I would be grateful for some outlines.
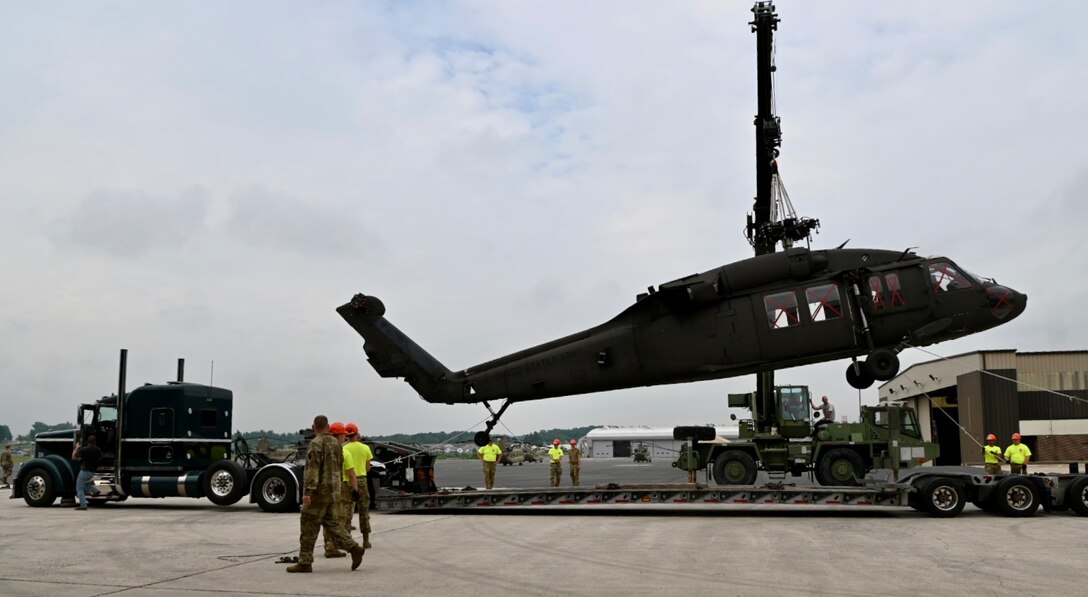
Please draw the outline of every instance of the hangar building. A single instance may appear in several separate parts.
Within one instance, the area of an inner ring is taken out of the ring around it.
[[[980,446],[988,433],[995,433],[1002,448],[1010,444],[1012,433],[1019,432],[1033,453],[1032,461],[1054,463],[1088,462],[1088,351],[1042,352],[1018,352],[1014,350],[995,350],[967,353],[913,365],[879,387],[880,401],[902,401],[917,411],[924,438],[939,443],[941,455],[936,464],[980,464],[983,458]]]
[[[632,458],[633,449],[641,443],[649,449],[652,458],[675,458],[684,442],[680,440],[673,440],[673,427],[644,427],[601,427],[592,429],[582,440],[582,444],[588,448],[584,451],[590,456],[607,458],[612,457]],[[729,440],[736,439],[739,431],[737,427],[715,426],[718,436]]]

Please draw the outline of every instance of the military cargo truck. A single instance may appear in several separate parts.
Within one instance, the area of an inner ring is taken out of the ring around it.
[[[675,439],[693,438],[692,451],[685,445],[674,465],[684,470],[700,470],[709,467],[715,482],[721,485],[749,485],[755,482],[759,470],[781,477],[787,473],[798,476],[811,471],[821,485],[854,486],[871,470],[908,468],[937,459],[938,444],[923,441],[916,414],[912,409],[892,404],[862,408],[861,420],[856,423],[817,421],[814,425],[810,415],[810,394],[807,386],[777,386],[773,405],[761,409],[753,394],[729,394],[729,406],[747,408],[753,412],[753,419],[739,421],[739,439],[725,444],[704,442],[714,437],[713,428],[679,427],[674,430]]]

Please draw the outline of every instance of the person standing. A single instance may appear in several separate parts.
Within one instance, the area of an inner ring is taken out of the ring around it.
[[[572,486],[576,487],[580,485],[580,464],[581,452],[577,445],[577,440],[573,439],[570,440],[569,461],[570,475],[572,483]]]
[[[1010,462],[1012,474],[1021,474],[1024,472],[1032,454],[1029,448],[1025,445],[1021,443],[1021,435],[1015,432],[1012,436],[1013,444],[1007,447],[1004,454],[1006,460]]]
[[[503,453],[502,449],[498,446],[493,438],[489,437],[489,443],[485,446],[479,448],[477,452],[477,456],[483,463],[484,481],[485,489],[489,490],[494,487],[495,478],[497,463],[501,461]]]
[[[2,452],[0,452],[0,468],[2,468],[3,473],[2,482],[5,489],[10,488],[10,479],[13,472],[13,457],[10,444],[6,444]]]
[[[289,573],[312,573],[313,551],[319,529],[323,528],[333,537],[336,546],[350,551],[352,561],[351,570],[358,569],[366,549],[354,542],[342,526],[335,510],[342,483],[343,471],[343,451],[336,439],[329,434],[329,421],[324,415],[318,415],[314,420],[312,428],[315,435],[308,448],[306,458],[303,500],[300,519],[300,546],[298,563],[286,568]]]
[[[354,496],[353,505],[357,505],[359,512],[359,527],[363,537],[363,547],[369,550],[372,546],[369,539],[371,531],[369,513],[370,499],[367,482],[367,478],[373,458],[373,453],[368,445],[360,441],[359,429],[355,423],[349,422],[346,427],[348,441],[345,445],[345,452],[350,452],[355,466],[355,473],[358,483],[358,490]],[[350,528],[354,507],[349,506],[346,510],[345,528]]]
[[[561,446],[561,439],[555,438],[553,442],[553,447],[549,449],[548,453],[550,458],[550,487],[559,487],[561,482],[562,472],[561,462],[564,452]]]
[[[81,468],[76,481],[76,492],[79,502],[77,509],[83,511],[87,510],[88,505],[86,495],[88,486],[91,490],[92,495],[97,496],[100,492],[93,486],[93,479],[102,456],[102,452],[96,445],[96,439],[94,435],[89,435],[86,439],[87,445],[82,446],[76,441],[72,455],[72,459],[81,461]]]
[[[329,429],[329,434],[335,437],[342,453],[342,480],[334,511],[344,530],[350,535],[350,519],[354,504],[353,496],[357,489],[354,462],[351,455],[344,447],[346,435],[346,426],[341,422],[333,422]],[[322,534],[326,558],[346,557],[346,553],[337,549],[336,543],[328,529],[322,529]],[[347,519],[347,525],[343,522]]]
[[[987,444],[982,448],[984,453],[985,465],[986,473],[993,475],[1002,473],[1001,464],[1003,458],[1001,448],[996,444],[997,438],[995,434],[992,433],[987,435]]]

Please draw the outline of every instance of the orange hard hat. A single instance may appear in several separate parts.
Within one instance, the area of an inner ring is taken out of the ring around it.
[[[329,433],[333,435],[342,435],[346,434],[344,423],[338,421],[332,423],[329,429]]]
[[[997,438],[995,434],[992,433],[987,435],[986,440],[989,441],[997,441]]]
[[[1015,440],[1020,440],[1021,438],[1021,434],[1017,433],[1013,433],[1015,434],[1012,434],[1012,439]]]
[[[347,434],[355,435],[359,435],[359,428],[354,422],[350,422],[346,424],[345,429]]]
[[[553,442],[554,445],[560,445],[561,441],[559,438],[555,438]]]
[[[570,444],[573,445],[577,445],[577,440],[573,439],[571,441],[570,439]]]

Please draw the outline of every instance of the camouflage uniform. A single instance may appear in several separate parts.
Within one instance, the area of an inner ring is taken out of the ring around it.
[[[554,447],[549,450],[550,462],[550,483],[551,487],[559,487],[561,482],[562,472],[562,468],[561,461],[563,453],[562,448]]]
[[[354,507],[351,484],[349,480],[343,478],[347,471],[355,467],[350,455],[341,444],[342,454],[342,467],[341,484],[337,501],[333,511],[340,523],[342,528],[350,535],[351,523],[351,517]],[[335,553],[339,554],[336,541],[329,531],[322,529],[322,535],[326,556]]]
[[[13,457],[9,446],[5,447],[3,451],[0,454],[0,467],[2,467],[3,473],[2,484],[7,487],[10,483],[10,478],[13,471]]]
[[[333,538],[335,546],[348,550],[356,549],[357,545],[343,527],[337,514],[343,474],[343,453],[339,443],[333,436],[321,432],[312,441],[307,452],[305,472],[305,495],[310,497],[311,503],[301,507],[299,564],[310,566],[313,562],[313,551],[319,529],[324,529],[325,533]]]
[[[580,483],[580,450],[575,446],[573,444],[569,451],[569,464],[571,481],[573,486],[577,487]]]

